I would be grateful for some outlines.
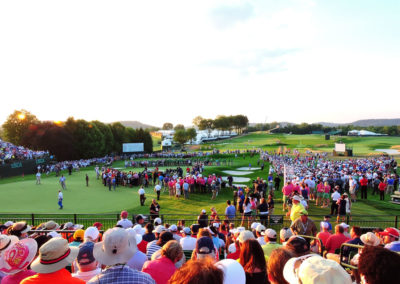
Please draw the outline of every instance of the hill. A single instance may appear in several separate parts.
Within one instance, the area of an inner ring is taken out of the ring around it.
[[[119,121],[120,123],[126,127],[130,127],[134,129],[138,129],[140,128],[144,129],[157,128],[157,127],[150,125],[142,123],[138,121]]]
[[[350,125],[363,127],[374,126],[387,126],[400,125],[400,118],[396,118],[398,119],[371,119],[359,120],[349,123],[338,123],[322,122],[318,122],[315,124],[320,124],[324,126],[334,127],[344,125]]]

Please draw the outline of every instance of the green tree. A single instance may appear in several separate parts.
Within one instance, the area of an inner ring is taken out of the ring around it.
[[[185,129],[184,125],[182,124],[177,124],[174,128],[174,130]]]
[[[100,148],[100,155],[103,156],[111,154],[113,150],[114,143],[114,139],[113,134],[109,125],[96,120],[97,121],[92,121],[91,123],[97,127],[102,134],[103,140],[102,139],[103,146],[101,150]]]
[[[192,122],[194,126],[198,127],[198,128],[200,127],[200,123],[204,118],[200,116],[198,116],[194,118]]]
[[[188,141],[192,141],[197,137],[197,133],[195,128],[188,128],[186,131],[187,136],[188,140]]]
[[[174,141],[181,145],[182,150],[184,146],[184,145],[189,139],[188,135],[187,134],[186,130],[182,129],[179,129],[175,131],[173,139],[174,139]]]
[[[113,150],[116,153],[121,153],[122,151],[122,144],[126,141],[125,134],[126,134],[125,127],[119,122],[115,122],[110,125],[110,128],[113,134],[114,139]]]
[[[208,137],[210,137],[211,132],[214,128],[214,120],[212,119],[204,119],[199,122],[199,129],[202,130],[207,130],[208,132]]]
[[[30,126],[39,122],[36,116],[27,111],[23,109],[21,110],[15,110],[13,113],[9,115],[7,119],[2,126],[4,133],[5,140],[10,142],[16,145],[22,145],[22,141],[25,134],[28,130]]]
[[[165,124],[164,122],[162,129],[165,130],[172,130],[173,128],[173,124],[168,122],[166,122]]]

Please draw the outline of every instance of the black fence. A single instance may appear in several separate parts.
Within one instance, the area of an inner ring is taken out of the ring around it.
[[[5,213],[0,215],[0,225],[8,221],[18,222],[19,221],[24,221],[33,226],[37,226],[50,220],[56,221],[59,225],[69,222],[76,224],[81,224],[86,228],[93,225],[96,221],[102,223],[104,230],[114,227],[120,218],[120,213],[108,214],[41,214]],[[354,215],[349,217],[344,221],[351,226],[359,226],[365,231],[369,231],[375,228],[399,227],[399,216],[395,215]],[[278,231],[284,227],[290,227],[292,221],[282,215],[272,215],[261,221],[260,216],[253,216],[249,222],[246,218],[243,222],[241,216],[237,216],[229,221],[234,223],[236,227],[239,226],[249,227],[252,222],[258,222],[262,223],[268,228],[272,228]],[[197,215],[189,214],[160,214],[160,218],[162,219],[164,224],[176,224],[183,221],[186,227],[197,223]],[[317,228],[319,228],[319,222],[323,221],[325,215],[311,215],[308,217],[316,223]],[[135,224],[135,214],[130,214],[130,218]],[[151,220],[149,215],[144,215],[147,222]],[[335,224],[336,220],[333,216],[330,223]]]
[[[37,172],[37,168],[39,164],[40,165],[47,164],[50,160],[48,156],[44,158],[28,160],[16,160],[10,163],[5,163],[7,164],[0,165],[0,179],[3,178],[21,175],[26,174],[32,174]]]

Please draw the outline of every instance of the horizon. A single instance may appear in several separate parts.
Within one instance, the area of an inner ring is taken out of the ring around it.
[[[0,93],[3,98],[0,120],[2,125],[14,110],[26,109],[42,121],[64,121],[69,117],[106,122],[123,121],[136,121],[155,126],[168,122],[175,124],[191,125],[196,116],[213,119],[218,115],[246,115],[251,123],[289,122],[294,123],[347,123],[367,119],[397,119],[400,101],[397,71],[400,61],[400,2],[391,0],[381,2],[357,0],[351,1],[320,2],[312,0],[294,0],[278,2],[272,0],[187,2],[182,0],[142,2],[81,1],[56,2],[48,0],[36,1],[0,2],[0,36],[3,42],[0,48]]]

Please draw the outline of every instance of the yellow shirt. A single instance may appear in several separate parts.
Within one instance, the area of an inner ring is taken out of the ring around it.
[[[300,203],[296,204],[293,204],[291,209],[290,218],[292,222],[293,222],[301,216],[300,213],[301,211],[305,210],[304,206]]]

